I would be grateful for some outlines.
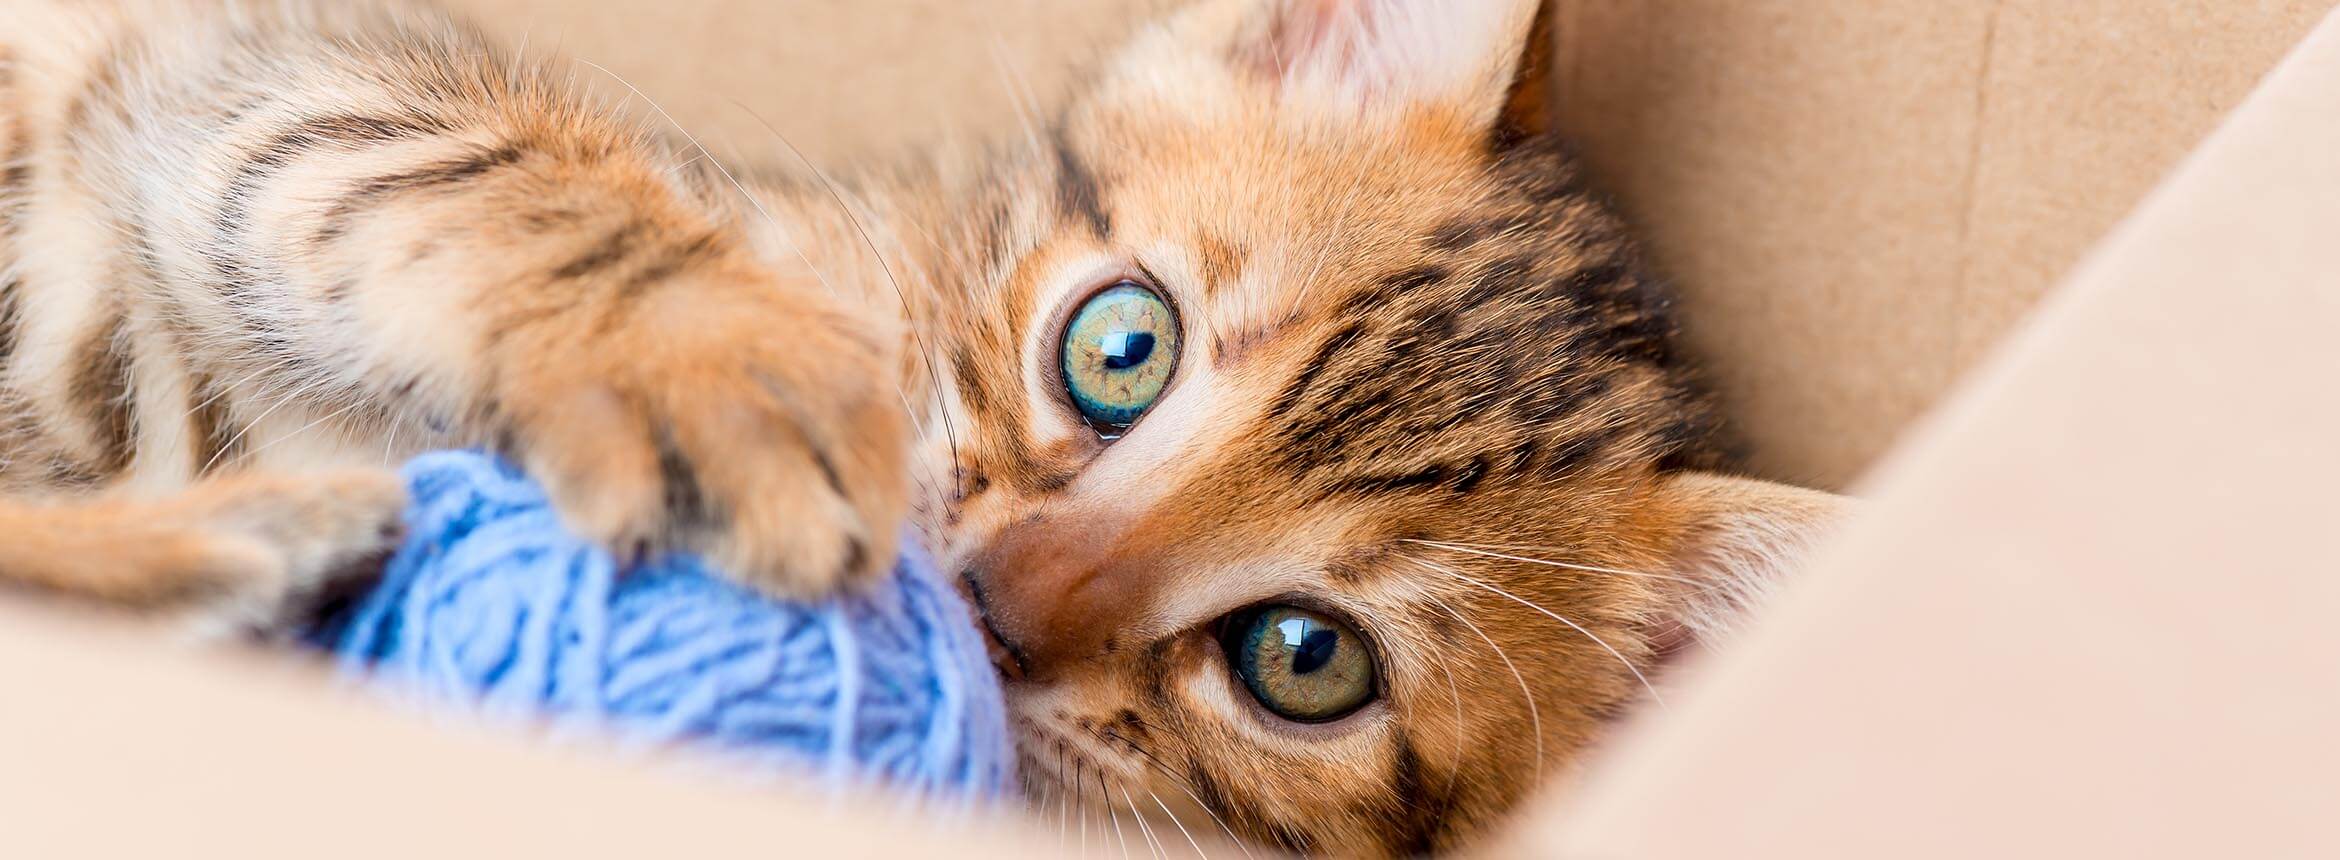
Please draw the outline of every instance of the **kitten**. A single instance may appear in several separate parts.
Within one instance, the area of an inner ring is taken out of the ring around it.
[[[214,631],[272,627],[391,544],[401,497],[384,465],[426,448],[487,443],[517,458],[550,486],[570,523],[621,551],[694,548],[762,589],[805,597],[867,581],[890,562],[903,518],[965,584],[996,647],[1036,802],[1106,816],[1175,815],[1180,834],[1224,833],[1298,852],[1389,856],[1449,849],[1484,831],[1645,694],[1661,656],[1718,631],[1835,516],[1833,496],[1724,475],[1705,408],[1674,345],[1668,297],[1545,127],[1545,18],[1530,0],[1205,0],[1136,35],[1060,113],[988,153],[943,151],[911,168],[838,177],[735,170],[556,85],[567,67],[519,58],[428,12],[379,4],[16,0],[0,10],[0,536],[0,580],[105,602]]]

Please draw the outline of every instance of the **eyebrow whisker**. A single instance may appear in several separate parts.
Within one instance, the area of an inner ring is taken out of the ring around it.
[[[1661,709],[1666,708],[1663,698],[1641,670],[1612,645],[1580,624],[1542,606],[1496,586],[1425,560],[1416,560],[1435,571],[1520,604],[1552,619],[1587,637],[1624,665],[1649,694],[1653,702]]]
[[[1460,778],[1463,753],[1463,737],[1460,729],[1464,721],[1458,690],[1451,670],[1443,660],[1437,664],[1444,676],[1449,692],[1450,704],[1453,710],[1456,730],[1450,755],[1455,759],[1450,769],[1449,780],[1444,792],[1447,797],[1451,798]]]
[[[1689,578],[1667,574],[1628,570],[1572,563],[1493,551],[1498,550],[1522,551],[1522,548],[1493,545],[1452,543],[1403,538],[1403,541],[1448,551],[1574,570],[1624,576],[1668,580],[1704,590],[1716,590],[1714,585]]]

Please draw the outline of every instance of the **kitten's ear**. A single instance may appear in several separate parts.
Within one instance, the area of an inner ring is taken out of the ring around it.
[[[1428,104],[1452,107],[1501,140],[1541,131],[1546,126],[1545,85],[1551,50],[1550,9],[1544,0],[1243,0],[1251,6],[1237,30],[1229,56],[1246,73],[1270,78],[1288,94],[1363,104]]]
[[[1680,523],[1671,552],[1669,575],[1679,579],[1662,581],[1673,594],[1655,632],[1661,651],[1673,652],[1729,634],[1747,609],[1761,600],[1778,581],[1799,571],[1818,542],[1851,511],[1851,500],[1828,493],[1758,480],[1700,472],[1670,475],[1659,492],[1661,505]]]

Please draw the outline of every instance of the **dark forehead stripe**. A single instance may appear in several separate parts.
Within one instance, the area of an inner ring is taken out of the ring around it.
[[[951,359],[954,379],[964,406],[969,412],[986,413],[992,410],[992,398],[975,358],[964,344],[954,347]]]
[[[1111,220],[1104,208],[1102,190],[1098,180],[1078,154],[1062,128],[1051,131],[1049,142],[1057,166],[1056,181],[1059,203],[1067,213],[1077,217],[1101,238],[1111,236]]]
[[[1680,456],[1681,450],[1706,447],[1705,417],[1671,344],[1674,328],[1664,286],[1646,274],[1616,221],[1590,202],[1554,149],[1528,145],[1497,171],[1497,189],[1475,210],[1421,238],[1423,260],[1359,286],[1331,311],[1338,324],[1291,377],[1265,413],[1279,462],[1318,498],[1432,491],[1465,495],[1506,478],[1563,479],[1616,457],[1642,457],[1665,468],[1713,458]],[[1418,452],[1465,444],[1465,450],[1429,460]]]
[[[1293,378],[1286,383],[1266,414],[1272,418],[1288,414],[1301,398],[1315,390],[1319,375],[1327,368],[1332,366],[1334,359],[1358,343],[1365,333],[1364,322],[1353,322],[1336,331],[1322,342],[1308,360],[1299,367]]]
[[[1240,276],[1247,257],[1245,249],[1239,244],[1215,232],[1205,231],[1196,240],[1204,296],[1212,296],[1231,284]]]
[[[1403,270],[1380,279],[1372,288],[1360,291],[1343,302],[1338,313],[1343,316],[1360,315],[1406,297],[1421,288],[1445,281],[1452,274],[1446,267],[1437,265],[1424,265]]]

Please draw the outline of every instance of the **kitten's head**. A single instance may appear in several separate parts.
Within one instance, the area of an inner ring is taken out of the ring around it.
[[[1482,828],[1572,757],[1643,690],[1664,651],[1709,630],[1799,549],[1832,507],[1825,495],[1714,475],[1704,413],[1672,351],[1668,301],[1623,233],[1543,131],[1538,7],[1528,0],[1210,0],[1139,36],[1056,121],[1031,127],[1028,154],[997,160],[945,222],[961,230],[945,279],[962,292],[928,327],[943,407],[927,418],[922,521],[940,557],[963,575],[1000,643],[1026,773],[1042,802],[1179,814],[1185,825],[1305,851],[1385,855],[1443,848]]]

